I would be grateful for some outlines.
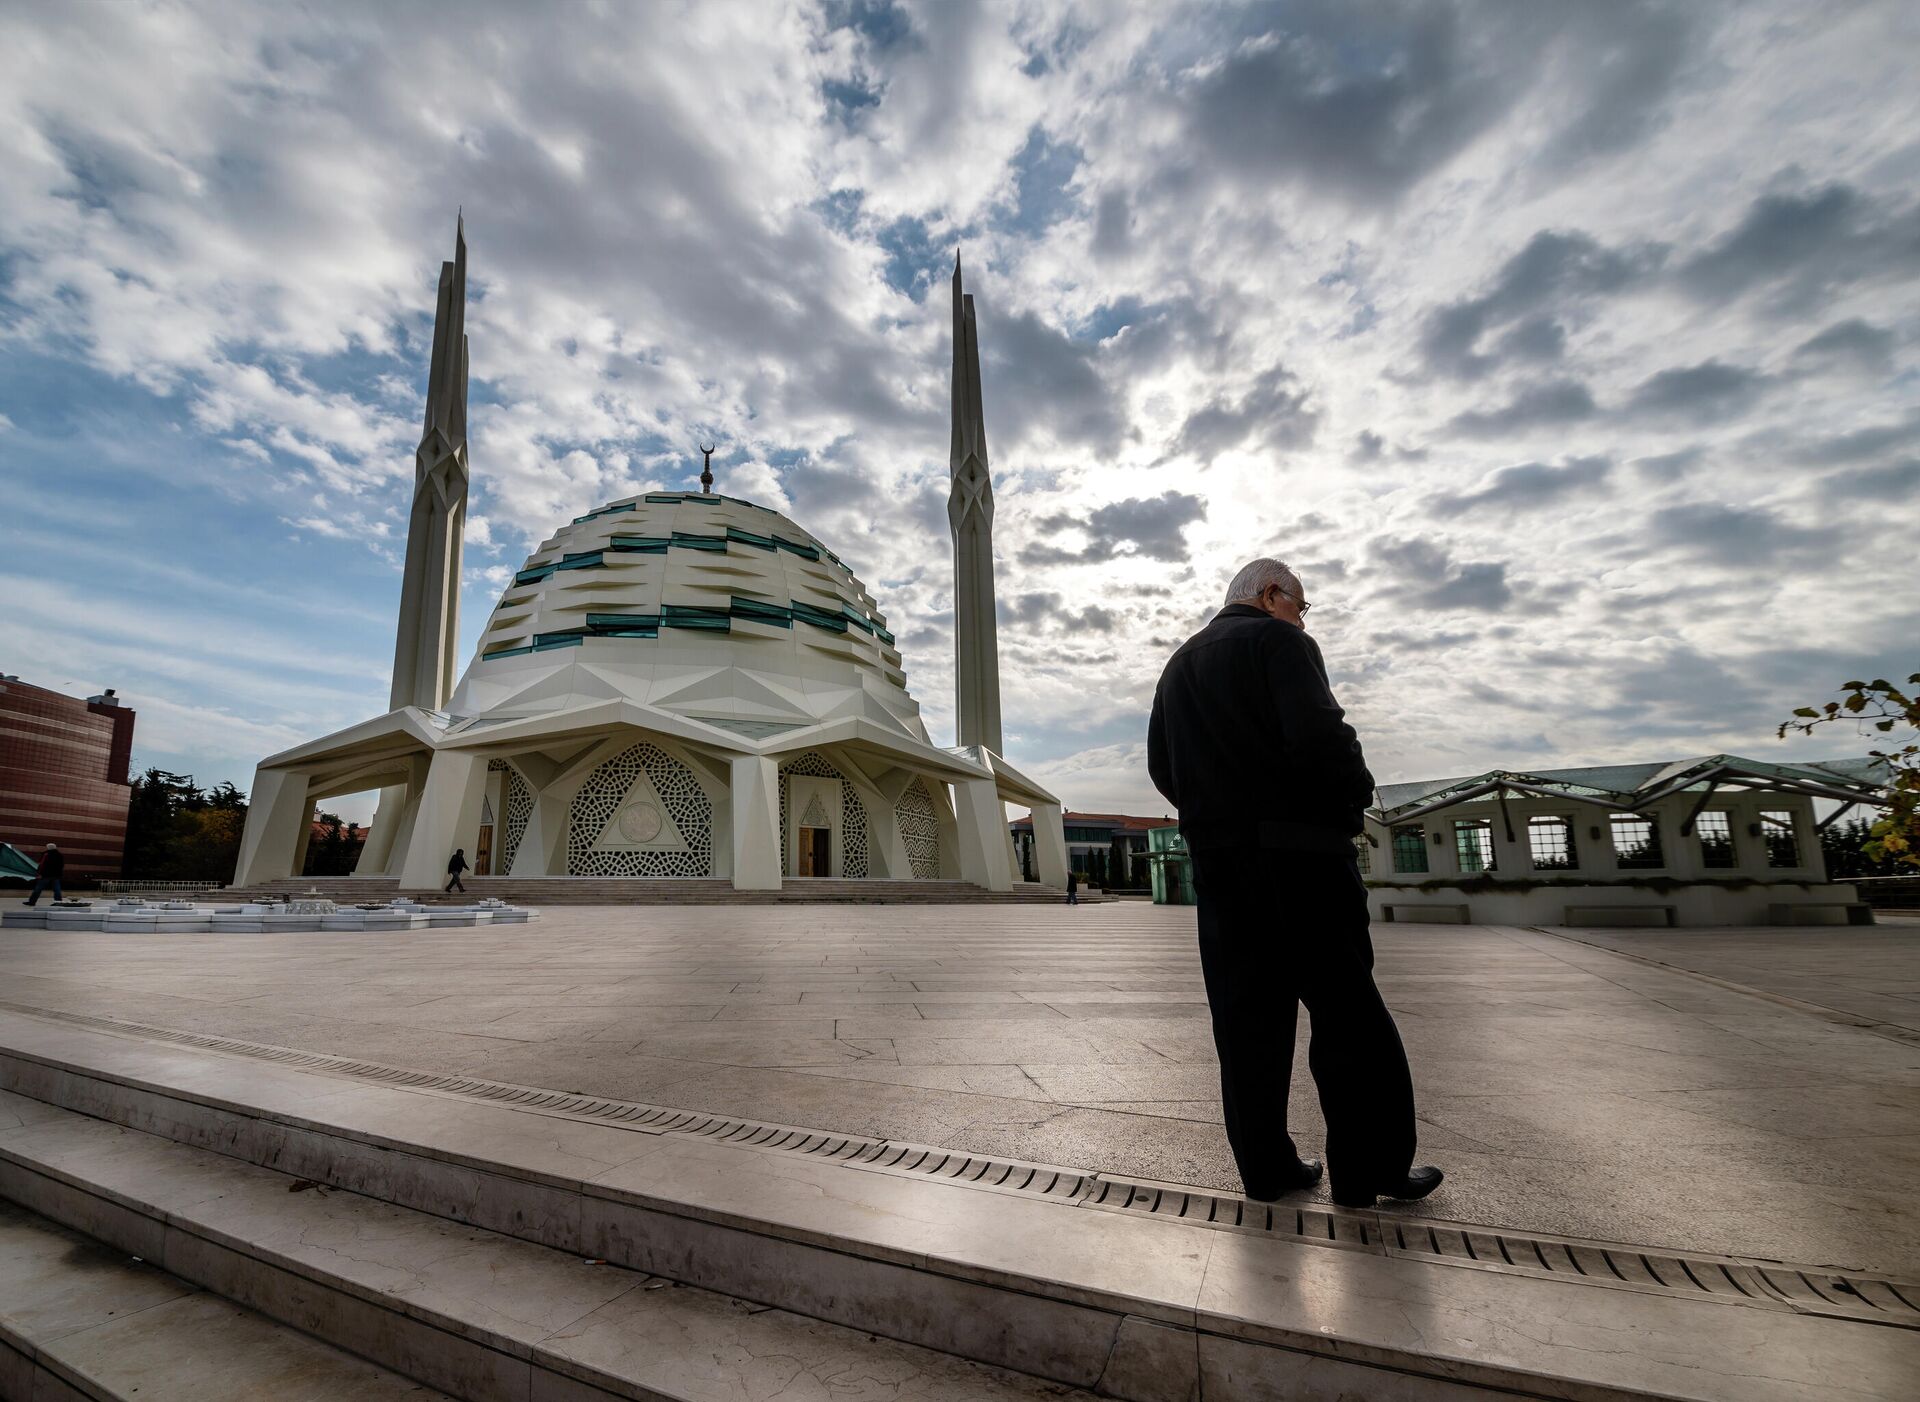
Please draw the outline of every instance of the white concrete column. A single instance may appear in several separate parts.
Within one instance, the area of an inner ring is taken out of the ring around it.
[[[400,884],[403,889],[436,889],[445,884],[447,861],[460,841],[463,817],[477,812],[487,774],[485,758],[470,752],[443,749],[433,755],[414,810],[414,818],[405,850],[398,855]]]
[[[956,808],[959,865],[961,879],[992,891],[1010,891],[1013,885],[1010,837],[1004,808],[993,779],[977,779],[957,783],[953,786]]]
[[[742,890],[778,890],[782,886],[778,770],[774,760],[754,755],[740,755],[730,759],[730,846],[733,887]]]
[[[294,864],[303,829],[310,831],[310,774],[304,770],[270,770],[257,768],[233,884],[241,886],[288,880],[298,874]]]
[[[1041,884],[1062,889],[1066,886],[1068,871],[1062,808],[1059,804],[1035,804],[1031,810],[1034,851],[1035,874]]]
[[[369,825],[362,850],[355,866],[355,875],[374,876],[386,874],[392,859],[395,836],[400,824],[407,797],[407,787],[402,784],[383,787],[380,791],[375,814]]]
[[[565,875],[565,848],[571,804],[572,789],[562,795],[546,790],[536,790],[531,814],[515,854],[511,875],[517,877]]]
[[[398,812],[398,820],[393,830],[392,847],[383,874],[398,877],[409,849],[423,791],[432,758],[430,754],[423,753],[409,756],[407,762],[408,778],[401,790],[405,800]]]

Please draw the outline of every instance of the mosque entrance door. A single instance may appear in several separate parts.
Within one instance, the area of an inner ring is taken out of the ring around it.
[[[830,828],[801,826],[798,830],[798,875],[804,877],[825,877],[830,875],[830,848],[831,832]]]
[[[491,853],[493,834],[493,824],[483,824],[478,831],[472,874],[476,876],[491,875]]]

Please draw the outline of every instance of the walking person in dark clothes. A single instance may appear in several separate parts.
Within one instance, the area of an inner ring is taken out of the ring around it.
[[[456,849],[449,861],[448,867],[449,879],[444,891],[449,892],[457,888],[465,894],[465,888],[460,876],[469,867],[464,855],[464,849]]]
[[[1078,874],[1076,870],[1070,868],[1068,873],[1066,889],[1066,905],[1078,905]]]
[[[56,901],[63,900],[62,880],[64,871],[64,856],[54,843],[48,843],[38,864],[35,878],[25,905],[30,906],[36,905],[41,891],[50,886]]]
[[[1173,805],[1195,870],[1200,951],[1219,1061],[1226,1131],[1248,1196],[1264,1201],[1318,1182],[1323,1166],[1300,1158],[1286,1124],[1298,1004],[1306,1004],[1312,1020],[1309,1062],[1327,1125],[1326,1152],[1334,1201],[1346,1207],[1371,1207],[1379,1196],[1413,1200],[1430,1194],[1444,1177],[1437,1167],[1413,1168],[1416,1134],[1411,1074],[1394,1021],[1374,985],[1366,894],[1352,846],[1375,788],[1355,733],[1331,693],[1320,651],[1303,626],[1309,605],[1298,577],[1281,561],[1260,558],[1241,570],[1228,589],[1226,607],[1173,654],[1157,686],[1149,729],[1149,771],[1156,786]]]

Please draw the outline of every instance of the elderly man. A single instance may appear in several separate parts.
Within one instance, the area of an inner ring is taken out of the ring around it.
[[[1318,1183],[1322,1164],[1301,1159],[1286,1126],[1298,1004],[1306,1004],[1312,1021],[1309,1061],[1325,1117],[1332,1195],[1344,1207],[1371,1207],[1379,1196],[1420,1199],[1440,1185],[1439,1168],[1412,1168],[1416,1127],[1410,1072],[1397,1029],[1373,982],[1367,903],[1352,846],[1374,787],[1357,739],[1329,689],[1324,663],[1303,622],[1310,606],[1298,577],[1281,561],[1260,558],[1238,572],[1220,614],[1175,652],[1157,685],[1149,733],[1149,770],[1156,786],[1175,807],[1196,875],[1200,951],[1219,1061],[1227,1133],[1248,1197],[1265,1200]]]

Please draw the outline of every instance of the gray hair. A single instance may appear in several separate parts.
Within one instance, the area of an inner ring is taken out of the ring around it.
[[[1268,588],[1277,586],[1297,597],[1303,592],[1298,577],[1288,565],[1276,559],[1259,558],[1244,566],[1235,576],[1226,591],[1226,603],[1231,604],[1257,599]]]

